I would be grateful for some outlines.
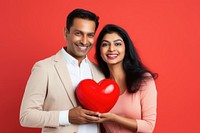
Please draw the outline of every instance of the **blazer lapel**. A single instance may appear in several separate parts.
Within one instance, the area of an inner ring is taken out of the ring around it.
[[[97,82],[98,82],[104,78],[103,72],[102,74],[99,70],[98,72],[98,68],[95,68],[98,66],[95,66],[90,60],[89,62],[92,73],[92,77],[94,81],[95,80]]]
[[[53,61],[57,62],[55,64],[55,68],[63,84],[67,94],[73,106],[76,107],[77,105],[75,94],[72,84],[69,73],[66,66],[66,63],[63,57],[61,49],[55,56],[55,60]]]
[[[91,61],[89,61],[90,66],[92,75],[92,79],[96,81],[98,81],[97,78],[96,74],[96,70],[93,65]]]

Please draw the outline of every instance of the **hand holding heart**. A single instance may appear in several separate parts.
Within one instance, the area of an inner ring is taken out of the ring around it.
[[[105,79],[97,83],[93,80],[89,79],[85,79],[80,82],[76,90],[76,92],[77,98],[82,106],[87,109],[90,110],[97,112],[103,113],[107,112],[114,106],[118,99],[120,92],[120,90],[117,84],[114,80],[109,79]]]

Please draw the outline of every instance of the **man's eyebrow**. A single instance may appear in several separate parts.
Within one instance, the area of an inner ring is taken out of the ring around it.
[[[74,32],[81,32],[83,31],[77,30],[75,28]]]
[[[95,35],[95,32],[90,32],[87,34],[91,34]]]
[[[81,32],[79,33],[84,34],[84,32],[80,30],[76,29],[75,28],[74,32]],[[95,34],[95,32],[87,32],[89,33],[85,33],[88,34]]]

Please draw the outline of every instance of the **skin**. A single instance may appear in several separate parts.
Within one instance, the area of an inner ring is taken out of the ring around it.
[[[92,47],[94,43],[95,27],[96,26],[94,21],[88,20],[87,19],[75,18],[73,22],[72,28],[71,26],[69,30],[69,31],[65,28],[64,30],[65,38],[67,42],[68,45],[66,51],[72,56],[78,60],[80,66],[81,61],[85,58],[87,54],[90,50]],[[98,119],[99,121],[99,116],[98,118],[99,113],[97,112],[95,112],[84,109],[80,106],[74,108],[69,110],[69,122],[73,124],[84,124],[97,122]]]
[[[123,40],[118,34],[114,33],[110,34],[107,34],[103,37],[100,50],[102,59],[106,62],[109,66],[114,65],[122,66],[122,62],[125,55],[125,46]]]
[[[123,69],[123,61],[125,54],[125,45],[123,39],[116,33],[112,33],[110,34],[105,34],[105,35],[102,40],[102,43],[100,49],[102,59],[108,64],[108,66],[110,73],[110,78],[115,80],[119,86],[120,88],[120,92],[122,95],[127,88],[125,78],[125,73]],[[99,123],[106,122],[112,122],[117,123],[124,127],[129,129],[134,132],[137,131],[137,125],[136,120],[131,119],[123,117],[113,113],[107,112],[109,113],[103,113],[99,115],[100,119],[98,121]]]
[[[108,64],[108,66],[110,73],[110,78],[115,80],[118,84],[119,85],[121,94],[125,91],[126,87],[125,77],[125,73],[123,69],[123,61],[125,54],[125,45],[123,40],[117,33],[113,33],[111,34],[107,34],[103,37],[102,42],[100,49],[102,59]],[[122,81],[124,82],[119,82]]]
[[[99,113],[97,112],[95,112],[84,109],[80,106],[79,106],[77,107],[76,107],[72,109],[69,110],[69,122],[73,124],[82,124],[93,123],[97,123],[99,119]]]
[[[87,19],[75,18],[73,22],[72,28],[71,26],[69,30],[69,32],[65,27],[64,31],[65,37],[68,45],[67,48],[67,52],[71,55],[78,60],[79,64],[86,56],[91,49],[94,43],[95,27],[96,26],[94,21],[88,20]]]

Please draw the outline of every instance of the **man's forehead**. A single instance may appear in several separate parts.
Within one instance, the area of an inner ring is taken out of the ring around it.
[[[76,18],[73,23],[73,24],[70,29],[70,31],[79,31],[85,33],[95,33],[95,29],[96,27],[95,22],[87,19],[84,19]]]
[[[95,28],[96,25],[94,21],[88,19],[76,18],[75,18],[73,22],[72,26],[85,25],[94,26]]]

